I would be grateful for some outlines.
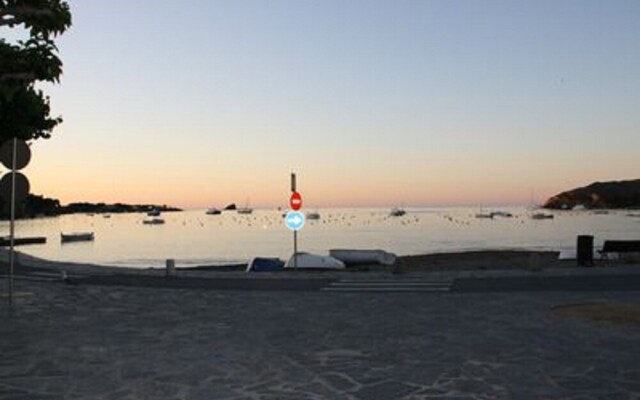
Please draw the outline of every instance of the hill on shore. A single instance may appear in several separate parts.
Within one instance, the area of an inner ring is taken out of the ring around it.
[[[54,198],[48,198],[44,196],[29,194],[23,202],[16,205],[16,218],[32,218],[40,216],[55,216],[64,214],[85,213],[123,213],[146,212],[154,210],[162,212],[183,211],[179,208],[165,205],[143,204],[131,204],[117,203],[113,204],[81,202],[71,203],[67,205],[61,205],[59,200]],[[9,209],[5,201],[0,197],[0,220],[9,218]]]
[[[600,182],[596,182],[584,187],[574,189],[557,194],[548,199],[543,206],[544,208],[555,209],[571,209],[577,206],[582,206],[589,209],[601,209],[605,208],[609,209],[624,208],[640,208],[640,179],[633,180]]]

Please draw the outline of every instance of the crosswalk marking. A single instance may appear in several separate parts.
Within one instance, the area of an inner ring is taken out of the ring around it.
[[[356,279],[344,279],[333,282],[328,286],[321,289],[322,291],[345,292],[446,292],[450,291],[452,282],[448,281],[431,281],[419,279],[410,279],[369,280],[365,279],[358,280]]]

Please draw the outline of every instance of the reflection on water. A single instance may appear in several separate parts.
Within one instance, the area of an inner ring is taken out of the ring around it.
[[[292,253],[292,234],[284,225],[281,211],[264,209],[245,216],[230,211],[219,215],[206,215],[204,210],[162,214],[166,223],[161,225],[143,225],[146,214],[112,214],[109,219],[102,215],[69,215],[53,218],[17,221],[16,236],[47,236],[47,244],[21,247],[21,251],[46,259],[144,267],[163,266],[166,258],[174,258],[179,266],[192,265],[207,265],[245,261],[256,255],[286,258]],[[492,248],[548,249],[562,251],[565,256],[575,255],[576,235],[594,235],[596,248],[606,239],[637,239],[640,235],[640,219],[629,217],[627,211],[611,211],[604,215],[587,211],[575,212],[554,212],[554,219],[532,220],[530,211],[524,208],[502,208],[513,217],[476,218],[478,208],[407,208],[407,214],[401,217],[390,217],[388,209],[320,209],[320,220],[308,221],[299,235],[299,248],[304,251],[326,253],[331,248],[381,248],[401,255]],[[60,232],[95,231],[95,242],[60,243]],[[8,222],[0,222],[1,235],[9,234]]]

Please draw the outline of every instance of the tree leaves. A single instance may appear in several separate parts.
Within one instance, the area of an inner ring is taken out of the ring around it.
[[[29,31],[29,39],[12,44],[0,38],[0,142],[10,138],[17,137],[25,140],[50,137],[51,131],[63,120],[59,117],[50,117],[50,99],[41,91],[35,89],[35,82],[42,81],[57,83],[62,73],[62,63],[57,54],[58,50],[52,38],[64,32],[71,24],[71,15],[68,4],[62,0],[0,0],[0,26],[15,27],[21,25]]]

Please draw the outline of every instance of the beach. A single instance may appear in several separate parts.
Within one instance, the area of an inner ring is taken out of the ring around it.
[[[640,293],[636,290],[606,291],[492,292],[481,293],[447,292],[334,292],[319,290],[223,290],[89,284],[64,284],[60,281],[18,280],[14,307],[10,310],[2,298],[0,333],[0,399],[409,399],[480,398],[637,398],[640,394],[637,354],[632,350],[640,345],[639,327],[633,324],[602,322],[559,315],[555,310],[575,304],[640,304]],[[343,276],[321,273],[285,273],[285,280],[368,279],[448,279],[439,270],[405,270],[399,278],[392,270],[343,272]],[[551,267],[540,270],[458,270],[458,276],[565,275],[576,268]],[[256,280],[280,279],[269,273],[248,275],[237,271],[214,271],[212,281],[230,276]],[[591,275],[608,273],[605,268],[582,268]],[[161,279],[160,271],[147,271],[148,277]],[[182,272],[186,274],[211,274],[205,271]],[[636,266],[621,266],[636,274]]]

